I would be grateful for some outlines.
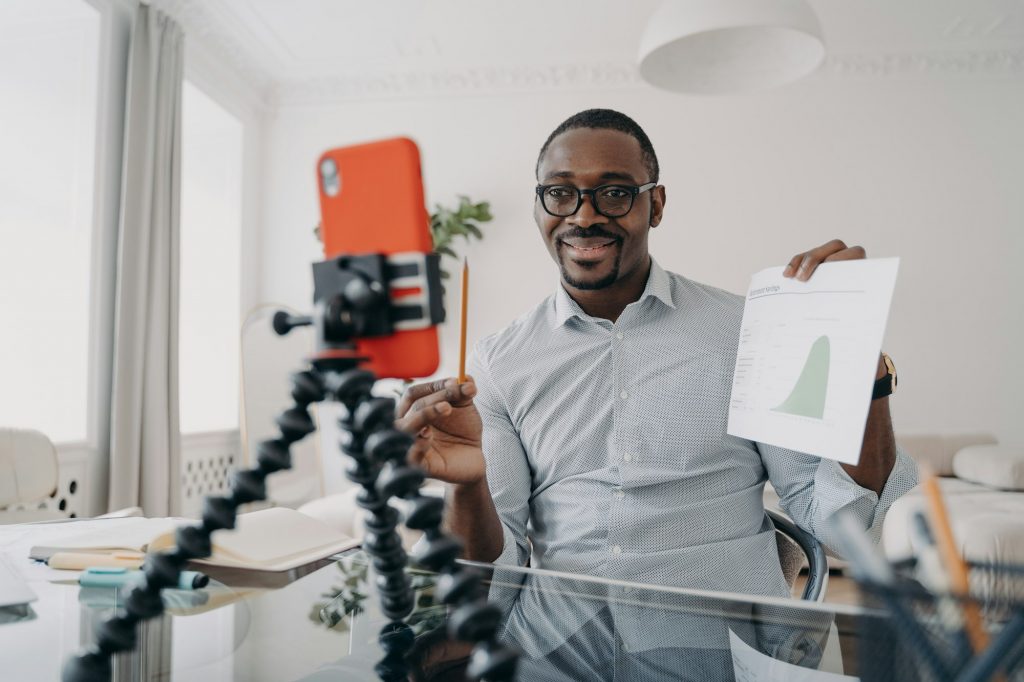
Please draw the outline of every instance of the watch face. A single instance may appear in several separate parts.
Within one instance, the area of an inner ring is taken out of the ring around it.
[[[898,380],[895,366],[890,356],[883,352],[882,357],[891,378],[891,387],[894,392],[898,384]]]

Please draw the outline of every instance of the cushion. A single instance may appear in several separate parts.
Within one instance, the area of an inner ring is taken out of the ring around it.
[[[1001,490],[1024,491],[1024,446],[1004,445],[973,445],[961,449],[953,459],[953,472],[961,479],[977,483]]]

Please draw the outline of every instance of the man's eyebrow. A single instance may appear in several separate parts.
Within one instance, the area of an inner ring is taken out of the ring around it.
[[[609,180],[624,180],[632,183],[636,183],[635,178],[630,174],[625,172],[609,171],[601,174],[599,177],[601,181]],[[558,179],[572,179],[576,175],[570,171],[564,170],[550,173],[545,176],[543,180],[548,181]]]
[[[574,174],[570,171],[556,171],[546,175],[544,178],[545,181],[556,179],[570,179],[574,177]]]
[[[633,183],[637,182],[631,174],[622,172],[605,172],[599,177],[603,180],[625,180]]]

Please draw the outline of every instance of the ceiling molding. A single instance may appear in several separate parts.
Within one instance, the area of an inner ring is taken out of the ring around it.
[[[269,104],[276,107],[299,106],[356,101],[410,98],[423,98],[508,92],[538,92],[554,90],[596,90],[646,87],[635,65],[624,63],[609,63],[446,69],[415,71],[396,71],[377,74],[343,75],[332,78],[278,83],[272,86],[268,96]],[[829,55],[812,79],[873,78],[1010,78],[1024,76],[1024,50],[979,50],[956,52],[872,53]]]
[[[268,100],[277,106],[302,105],[329,102],[448,96],[508,92],[535,92],[557,90],[601,89],[638,87],[643,84],[635,65],[618,63],[597,64],[529,65],[451,68],[384,72],[376,74],[344,75],[330,78],[280,83],[272,87]]]
[[[929,51],[904,53],[882,53],[844,54],[830,55],[819,70],[818,75],[865,77],[902,77],[922,75],[946,78],[951,77],[979,77],[994,78],[1015,77],[1024,74],[1024,49],[1012,50]]]
[[[216,59],[224,69],[232,72],[242,81],[241,85],[250,92],[251,97],[263,106],[267,106],[267,96],[274,82],[264,65],[254,58],[254,42],[252,37],[236,30],[241,25],[222,4],[200,0],[152,0],[151,4],[177,21],[184,31],[187,51],[191,44],[204,54]],[[226,27],[236,27],[228,31]]]
[[[268,109],[334,103],[410,98],[426,98],[511,92],[539,92],[561,90],[629,89],[645,87],[634,63],[626,62],[476,66],[448,66],[343,73],[323,78],[293,78],[287,75],[285,53],[266,44],[267,32],[252,28],[252,18],[236,16],[228,3],[205,0],[153,0],[153,4],[180,22],[188,40],[196,43],[223,67],[237,74],[242,83]],[[996,49],[975,47],[949,51],[865,52],[829,55],[811,79],[876,78],[1012,78],[1024,75],[1024,49]]]

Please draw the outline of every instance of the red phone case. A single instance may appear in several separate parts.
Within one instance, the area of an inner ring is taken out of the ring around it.
[[[317,164],[324,250],[325,257],[382,253],[389,255],[409,252],[428,253],[433,249],[424,197],[418,148],[410,138],[395,138],[329,150],[322,155]],[[399,331],[388,337],[358,339],[357,352],[370,358],[364,366],[379,377],[410,378],[427,376],[435,372],[439,363],[438,335],[435,327],[423,329]],[[332,160],[337,168],[337,183],[326,188],[321,170],[326,159]]]

